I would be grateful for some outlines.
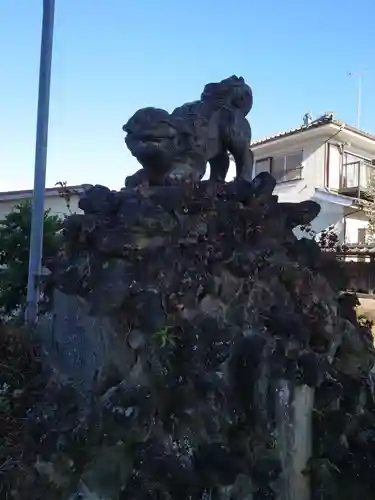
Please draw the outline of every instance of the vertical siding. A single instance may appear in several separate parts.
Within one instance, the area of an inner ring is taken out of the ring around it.
[[[303,176],[306,183],[310,186],[316,188],[323,188],[325,183],[325,156],[326,152],[324,140],[322,139],[305,144],[304,149],[304,172]]]
[[[341,156],[340,151],[336,144],[329,144],[329,174],[328,185],[329,189],[335,190],[339,189],[340,178],[340,174]]]

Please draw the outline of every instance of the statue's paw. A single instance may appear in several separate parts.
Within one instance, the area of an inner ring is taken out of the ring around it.
[[[125,187],[128,188],[135,188],[145,184],[146,183],[148,183],[146,172],[144,169],[140,169],[132,175],[131,176],[127,176],[125,180]]]
[[[200,181],[204,174],[198,169],[194,165],[184,164],[179,164],[181,165],[174,166],[171,170],[166,177],[166,182],[171,184],[182,183],[187,181],[196,182]]]
[[[276,181],[272,175],[267,172],[261,172],[249,183],[250,187],[253,192],[255,196],[260,196],[262,195],[271,196],[273,192],[276,185]]]

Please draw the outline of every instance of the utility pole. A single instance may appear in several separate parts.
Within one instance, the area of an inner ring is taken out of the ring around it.
[[[41,45],[40,60],[37,120],[35,157],[33,202],[30,241],[26,312],[25,319],[27,324],[31,326],[35,324],[37,319],[40,285],[41,268],[43,245],[44,207],[47,153],[49,110],[53,37],[54,22],[55,0],[43,0],[43,11]]]
[[[355,77],[358,79],[357,94],[357,127],[359,130],[360,126],[361,110],[362,88],[362,84],[363,74],[358,72],[348,72],[347,75],[351,77]]]

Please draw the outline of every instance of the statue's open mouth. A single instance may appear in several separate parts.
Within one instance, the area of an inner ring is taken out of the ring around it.
[[[152,138],[148,139],[146,138],[142,138],[140,142],[141,147],[144,149],[155,147],[157,147],[159,148],[163,140],[162,138]]]
[[[161,126],[156,130],[147,130],[143,131],[137,135],[140,141],[144,142],[148,142],[159,143],[166,140],[173,139],[177,134],[176,130],[170,127],[165,125],[166,126]]]
[[[145,135],[147,136],[142,136],[141,141],[147,143],[151,143],[149,142],[155,143],[159,143],[165,139],[162,137],[157,137],[150,135]]]

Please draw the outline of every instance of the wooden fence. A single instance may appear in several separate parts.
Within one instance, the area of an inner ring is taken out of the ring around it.
[[[357,257],[357,258],[362,260],[350,261],[346,260],[343,262],[344,270],[349,279],[349,285],[348,287],[350,291],[354,291],[358,293],[370,294],[371,295],[375,293],[375,259],[362,255]]]

